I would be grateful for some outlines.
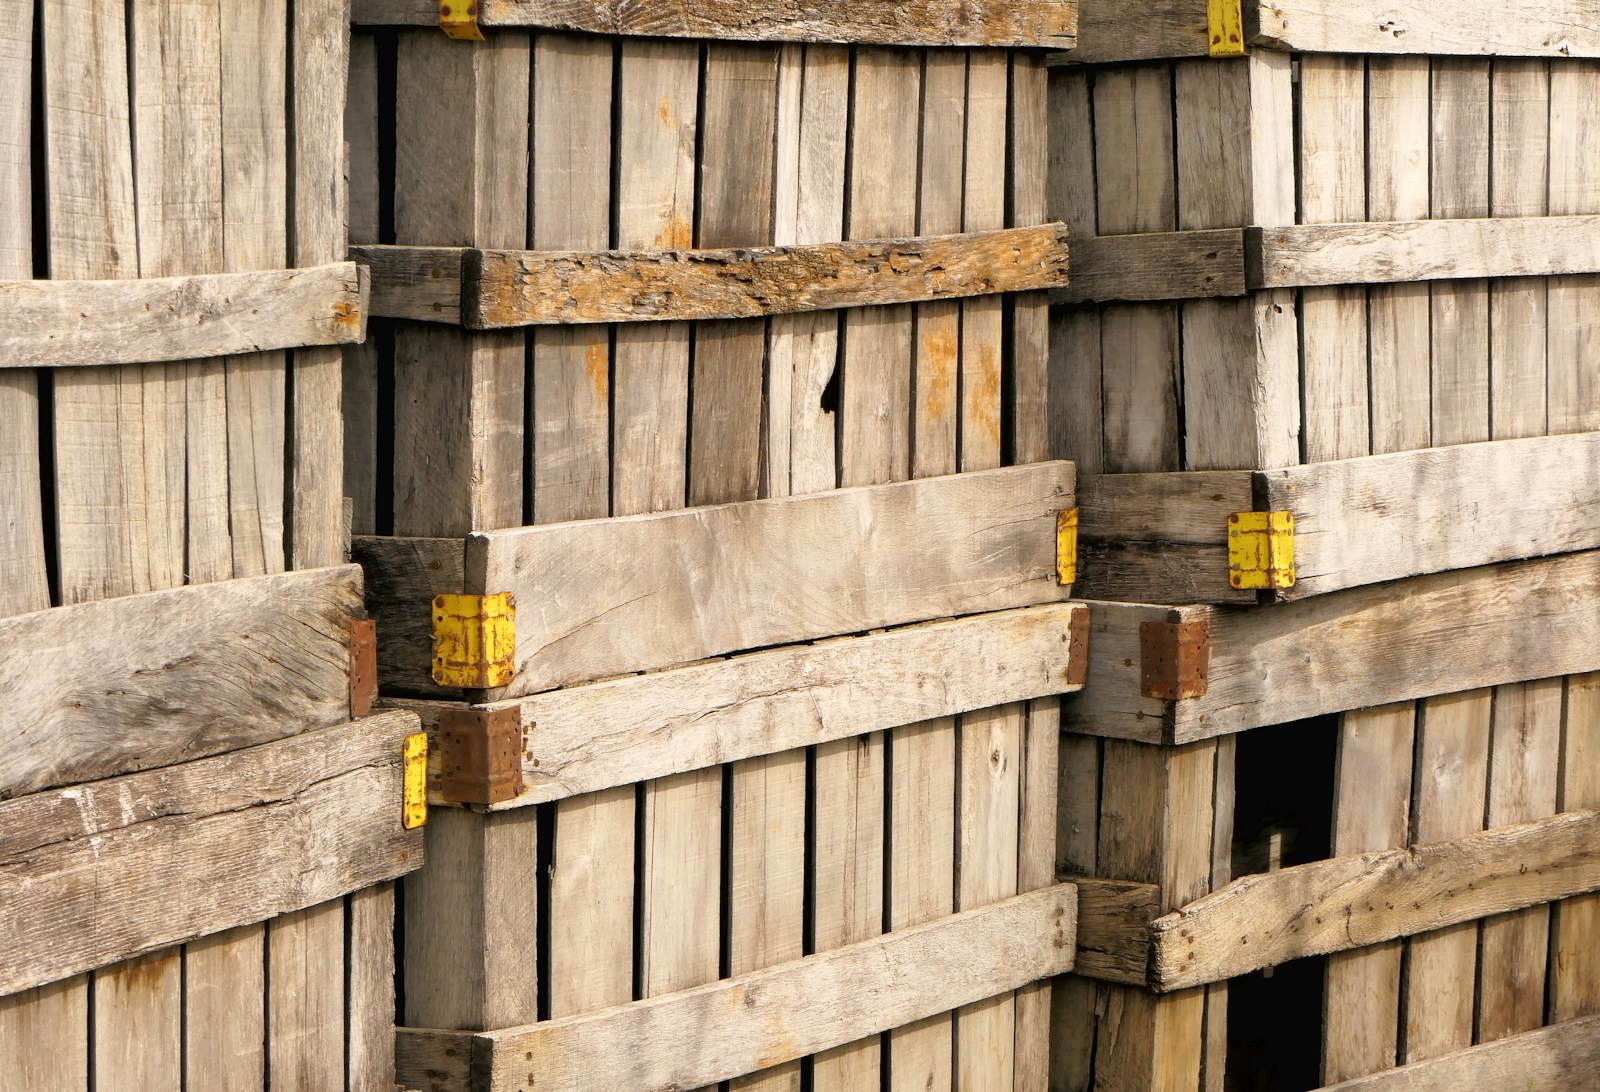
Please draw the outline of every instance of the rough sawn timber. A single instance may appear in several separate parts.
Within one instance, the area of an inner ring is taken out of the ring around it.
[[[1024,700],[1076,692],[1087,657],[1080,635],[1087,632],[1088,608],[1078,604],[1049,605],[903,627],[864,636],[846,637],[553,691],[503,704],[519,709],[524,729],[523,792],[493,810],[516,808]]]
[[[0,750],[7,758],[0,770],[0,798],[187,761],[340,723],[349,717],[350,621],[361,616],[361,570],[354,565],[190,586],[51,609],[0,620]]]
[[[1532,0],[1509,7],[1494,0],[1254,0],[1254,25],[1247,19],[1252,44],[1296,52],[1323,53],[1512,56],[1560,58],[1600,56],[1600,5],[1593,0]]]
[[[1076,891],[1072,884],[1059,884],[977,909],[714,983],[584,1015],[480,1034],[399,1028],[399,1079],[408,1087],[481,1092],[521,1092],[613,1088],[649,1092],[699,1088],[874,1035],[1071,970],[1074,960]]]
[[[1070,283],[1051,292],[1052,304],[1159,301],[1242,296],[1246,295],[1245,232],[1239,229],[1218,229],[1073,238]]]
[[[1152,983],[1160,991],[1170,991],[1228,979],[1309,956],[1349,950],[1567,898],[1600,888],[1600,811],[1587,810],[1467,836],[1453,841],[1326,860],[1245,878],[1153,923]]]
[[[1265,610],[1091,603],[1090,673],[1084,690],[1063,700],[1063,728],[1074,732],[1155,743],[1180,744],[1323,715],[1499,685],[1600,670],[1600,616],[1593,608],[1592,591],[1600,582],[1600,552],[1587,552],[1416,577],[1401,582],[1350,589]],[[1206,695],[1172,701],[1146,697],[1141,692],[1139,630],[1142,621],[1207,622],[1210,630],[1209,689]]]
[[[1056,580],[1056,515],[1073,505],[1074,469],[1071,463],[1053,462],[895,484],[617,519],[576,522],[470,535],[466,544],[466,591],[471,594],[512,593],[519,605],[515,675],[511,684],[490,698],[511,698],[622,673],[689,663],[713,656],[921,621],[1061,601],[1070,595]]]
[[[724,0],[637,3],[629,0],[477,0],[479,26],[557,29],[604,35],[628,35],[741,41],[804,42],[920,46],[1000,46],[1069,49],[1074,45],[1078,15],[1078,0],[758,0],[754,3]],[[437,25],[440,11],[434,0],[353,0],[352,19],[357,26]]]
[[[374,269],[376,310],[384,316],[459,322],[473,330],[505,329],[534,325],[722,320],[1057,288],[1068,283],[1067,226],[1055,224],[1038,227],[920,238],[753,248],[598,252],[525,251],[410,247],[363,247],[355,253]],[[456,290],[450,271],[460,265],[459,304],[450,298]]]
[[[1146,0],[1138,5],[1117,3],[1091,3],[1080,10],[1077,42],[1071,51],[1051,55],[1049,61],[1053,65],[1126,62],[1208,56],[1210,46],[1206,0]]]
[[[1575,1090],[1589,1087],[1600,1064],[1600,1016],[1590,1016],[1443,1055],[1436,1058],[1325,1087],[1318,1092],[1430,1092],[1450,1088],[1471,1088],[1475,1092],[1527,1092],[1531,1090]]]
[[[108,281],[0,281],[0,310],[8,319],[0,329],[0,367],[60,367],[186,360],[288,348],[361,342],[365,329],[365,281],[356,264],[347,262],[313,268]]]
[[[33,795],[0,804],[0,995],[9,994],[192,939],[310,907],[409,872],[422,862],[422,830],[402,827],[403,740],[418,727],[414,714],[391,712],[224,755]]]
[[[1533,216],[1486,219],[1462,219],[1377,223],[1320,224],[1246,229],[1248,286],[1259,289],[1584,274],[1600,271],[1600,216]]]

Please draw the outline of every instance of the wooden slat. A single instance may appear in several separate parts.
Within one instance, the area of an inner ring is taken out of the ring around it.
[[[698,1088],[877,1033],[1071,969],[1074,949],[1076,894],[1071,884],[1061,884],[978,909],[727,980],[590,1014],[478,1035],[401,1028],[400,1080],[410,1087],[508,1092],[535,1084],[542,1089],[625,1088],[641,1091]]]
[[[1374,223],[1351,223],[1246,229],[1247,275],[1251,289],[1488,278],[1507,278],[1600,272],[1600,216],[1537,216]]]
[[[473,592],[512,592],[520,604],[516,678],[500,697],[513,697],[623,672],[691,662],[705,657],[934,618],[1057,601],[1065,596],[1055,577],[1055,514],[1072,504],[1073,470],[1069,463],[1045,464],[803,497],[710,507],[685,512],[475,534],[467,540],[467,586]]]
[[[8,697],[0,717],[0,734],[6,759],[0,779],[0,797],[135,771],[259,743],[342,722],[349,716],[349,621],[360,612],[360,571],[347,566],[170,590],[37,612],[0,621],[0,677]]]
[[[1178,300],[1223,297],[1238,297],[1246,295],[1245,260],[1245,233],[1235,228],[1104,236],[1091,238],[1075,237],[1071,244],[1070,283],[1051,292],[1052,304],[1100,302]]]
[[[356,264],[345,262],[311,268],[254,273],[222,273],[123,281],[0,281],[0,304],[9,318],[0,336],[0,360],[4,367],[59,367],[175,360],[306,346],[354,343],[363,339],[365,326],[361,279]]]
[[[1090,3],[1082,7],[1076,44],[1070,52],[1051,54],[1049,63],[1056,65],[1121,62],[1207,56],[1210,46],[1205,0],[1148,0],[1136,6],[1120,4]]]
[[[1151,741],[1184,742],[1332,713],[1497,685],[1600,669],[1600,624],[1586,604],[1587,591],[1600,576],[1600,554],[1590,552],[1414,578],[1405,583],[1359,588],[1262,611],[1092,604],[1090,674],[1085,691],[1064,700],[1064,724],[1069,731]],[[1138,626],[1145,620],[1210,622],[1210,683],[1207,695],[1173,702],[1140,696]]]
[[[7,801],[0,844],[0,886],[5,889],[0,929],[5,938],[0,991],[8,994],[189,939],[319,903],[408,872],[421,861],[421,830],[405,831],[400,823],[403,738],[418,727],[413,714],[395,711],[311,734],[198,761]]]
[[[1600,1017],[1588,1017],[1459,1051],[1431,1060],[1329,1086],[1318,1092],[1431,1092],[1440,1088],[1470,1087],[1479,1092],[1524,1092],[1528,1089],[1578,1089],[1587,1087],[1600,1060]]]
[[[993,45],[1070,49],[1074,43],[1078,13],[1076,0],[983,0],[979,3],[956,3],[951,0],[816,0],[766,0],[754,5],[718,0],[692,5],[640,5],[621,0],[481,0],[478,19],[481,26],[561,29],[595,34],[753,41],[824,42],[920,46],[976,46]],[[435,25],[440,15],[434,0],[355,0],[352,20],[358,25]]]
[[[1322,53],[1529,56],[1559,58],[1600,56],[1600,11],[1591,0],[1538,0],[1518,5],[1513,18],[1495,0],[1404,0],[1277,0],[1256,5],[1260,17],[1251,43],[1295,52]]]
[[[1466,836],[1457,840],[1333,859],[1248,877],[1154,922],[1150,980],[1157,990],[1168,991],[1231,978],[1307,956],[1354,949],[1546,903],[1600,888],[1600,811],[1589,810]]]
[[[1159,885],[1064,875],[1060,879],[1074,884],[1078,888],[1077,949],[1073,973],[1083,977],[1141,987],[1147,986],[1151,951],[1151,924],[1164,915],[1161,890]]]

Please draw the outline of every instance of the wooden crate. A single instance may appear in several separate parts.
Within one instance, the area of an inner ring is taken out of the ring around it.
[[[346,254],[342,138],[349,14],[339,1],[49,0],[5,5],[0,24],[0,444],[0,633],[7,687],[0,894],[0,1087],[22,1089],[392,1089],[392,879],[419,863],[420,834],[401,825],[401,742],[416,721],[404,712],[352,720],[352,622],[363,616],[360,570],[347,565],[341,442],[341,348],[364,333],[364,282]]]
[[[357,18],[399,27],[356,38],[350,139],[358,255],[373,265],[379,347],[349,427],[374,490],[355,520],[386,647],[383,682],[461,754],[464,779],[441,752],[433,798],[457,804],[476,785],[477,809],[439,807],[429,825],[431,867],[405,883],[401,1078],[433,1087],[519,1087],[528,1079],[564,1086],[693,1087],[732,1078],[736,1087],[878,1089],[888,1066],[897,1085],[1043,1089],[1048,995],[1029,979],[1073,953],[1069,936],[1007,956],[1001,914],[1060,911],[1050,873],[1057,694],[1069,691],[1074,624],[1055,570],[1058,510],[1070,507],[1070,468],[1046,460],[1046,296],[1065,271],[1061,229],[1044,218],[1045,67],[1034,46],[1067,46],[1074,4],[1006,3],[950,20],[955,5],[814,4],[805,24],[784,4],[723,24],[720,6],[585,23],[602,5],[484,5],[481,43],[446,40],[429,5],[357,5]],[[488,687],[442,691],[430,674],[434,596],[515,594],[517,656]],[[866,1005],[845,983],[871,966],[904,968],[919,997]],[[958,928],[993,955],[943,974],[919,946]],[[1051,34],[1005,30],[1028,11],[1049,18]]]
[[[1114,602],[1093,605],[1090,680],[1063,708],[1063,862],[1065,872],[1153,884],[1176,938],[1196,927],[1182,907],[1243,906],[1252,937],[1310,931],[1300,906],[1250,909],[1238,892],[1298,882],[1293,871],[1229,880],[1301,862],[1357,886],[1383,874],[1403,877],[1421,852],[1342,861],[1592,807],[1584,765],[1596,667],[1585,619],[1595,492],[1586,454],[1598,425],[1586,313],[1599,266],[1588,252],[1600,203],[1600,175],[1582,155],[1595,62],[1578,5],[1543,5],[1507,27],[1483,4],[1235,4],[1240,56],[1208,56],[1231,29],[1207,21],[1229,5],[1086,3],[1079,49],[1052,70],[1051,214],[1075,225],[1072,287],[1057,293],[1052,322],[1052,453],[1079,463],[1085,595]],[[1316,949],[1327,965],[1294,961],[1265,978],[1172,978],[1170,993],[1070,978],[1057,982],[1054,1088],[1302,1088],[1362,1076],[1378,1087],[1444,1087],[1468,1068],[1492,1087],[1532,1056],[1558,1087],[1585,1055],[1586,1025],[1506,1038],[1589,1013],[1599,959],[1579,954],[1593,909],[1587,881],[1432,922],[1415,921],[1372,946]],[[1294,585],[1250,587],[1229,553],[1244,515],[1293,514]],[[1289,1077],[1244,1034],[1251,1021],[1287,1021],[1321,1031],[1285,1048]],[[1284,811],[1260,853],[1239,852],[1273,783]],[[1467,855],[1456,874],[1474,883],[1492,864]],[[1388,1071],[1434,1057],[1432,1068]]]

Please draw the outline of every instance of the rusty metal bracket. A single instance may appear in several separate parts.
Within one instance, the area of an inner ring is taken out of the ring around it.
[[[1173,700],[1204,696],[1209,690],[1209,621],[1191,623],[1147,621],[1140,626],[1141,666],[1141,691],[1146,697]]]
[[[415,829],[426,824],[428,816],[427,797],[428,736],[424,733],[417,733],[406,737],[403,752],[403,799],[402,822],[404,829]]]
[[[376,621],[354,619],[349,622],[350,652],[349,685],[351,718],[356,719],[366,716],[371,710],[376,700],[378,691],[376,649]]]
[[[520,709],[512,705],[497,709],[449,709],[441,712],[435,742],[439,755],[439,778],[436,789],[441,798],[452,803],[491,805],[514,799],[522,790],[522,754],[524,745]]]
[[[1056,560],[1058,583],[1063,587],[1072,585],[1077,579],[1079,519],[1079,508],[1059,510],[1057,515],[1056,528]]]
[[[515,601],[509,593],[485,596],[446,594],[437,595],[432,601],[434,648],[432,677],[439,685],[469,689],[488,689],[509,685],[514,674],[515,634]]]
[[[457,40],[480,41],[485,40],[478,23],[478,0],[439,0],[439,24],[442,31],[449,37]]]
[[[1295,553],[1295,522],[1293,514],[1287,511],[1237,513],[1229,517],[1228,548],[1231,587],[1238,589],[1273,590],[1293,587],[1296,582]]]
[[[1069,659],[1066,680],[1066,684],[1071,687],[1083,687],[1087,682],[1089,663],[1089,643],[1091,623],[1091,609],[1080,605],[1074,613],[1068,635],[1068,653]]]

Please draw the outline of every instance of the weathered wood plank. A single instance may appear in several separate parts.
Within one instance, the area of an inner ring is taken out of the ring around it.
[[[1208,56],[1210,45],[1206,4],[1197,0],[1149,0],[1136,6],[1090,2],[1081,8],[1076,42],[1069,52],[1050,54],[1050,64],[1055,65],[1122,62]]]
[[[1069,49],[1074,45],[1078,13],[1076,0],[847,0],[767,0],[755,5],[718,0],[691,5],[636,4],[621,0],[482,0],[478,17],[480,26],[542,28],[606,35],[632,35],[723,40],[809,42],[921,46],[1006,46]],[[433,0],[355,0],[352,17],[356,25],[436,25],[440,14]]]
[[[644,1092],[701,1087],[868,1036],[1069,970],[1074,954],[1076,892],[1071,884],[1060,884],[978,909],[734,978],[590,1014],[476,1035],[401,1028],[400,1080],[411,1088],[459,1087],[439,1080],[466,1074],[471,1086],[501,1092],[536,1086],[549,1089],[626,1088]]]
[[[0,781],[0,797],[121,774],[212,754],[342,722],[349,718],[349,621],[361,612],[359,569],[347,566],[170,590],[37,612],[0,621],[0,683],[9,697],[0,716],[0,736],[7,759]],[[50,662],[50,671],[39,671],[40,656]]]
[[[1246,294],[1245,233],[1237,228],[1117,235],[1072,239],[1070,283],[1051,292],[1052,304],[1073,304],[1095,302],[1183,300],[1222,297],[1240,297]]]
[[[1600,15],[1591,0],[1537,0],[1519,5],[1515,19],[1507,19],[1504,8],[1490,0],[1354,0],[1274,0],[1256,5],[1258,19],[1251,37],[1252,44],[1297,52],[1322,53],[1529,56],[1559,58],[1600,56]]]
[[[1528,1089],[1577,1089],[1587,1087],[1600,1060],[1600,1017],[1588,1017],[1459,1051],[1436,1058],[1324,1088],[1319,1092],[1423,1092],[1452,1087],[1469,1087],[1482,1092],[1524,1092]]]
[[[605,521],[591,521],[471,535],[467,544],[467,587],[477,593],[510,591],[520,604],[516,678],[500,697],[513,697],[623,672],[686,663],[721,654],[911,622],[1056,601],[1065,597],[1055,573],[1055,514],[1072,503],[1072,464],[1046,463],[990,472]]]
[[[1073,973],[1078,976],[1139,987],[1147,986],[1151,951],[1151,924],[1164,915],[1161,887],[1152,884],[1064,875],[1060,879],[1074,884],[1078,890],[1076,954]]]
[[[1572,215],[1305,225],[1246,229],[1247,277],[1251,289],[1580,274],[1600,271],[1600,217]]]
[[[1600,622],[1587,607],[1587,591],[1600,576],[1600,554],[1589,552],[1413,578],[1405,583],[1352,589],[1263,611],[1094,604],[1089,679],[1085,691],[1063,701],[1063,724],[1071,732],[1149,741],[1184,742],[1327,714],[1485,687],[1600,669]],[[1144,620],[1207,621],[1210,627],[1210,682],[1206,696],[1170,701],[1141,696],[1138,625]]]
[[[0,836],[0,933],[6,938],[0,963],[0,991],[7,994],[197,937],[306,907],[409,872],[421,861],[421,830],[405,831],[400,823],[403,740],[418,724],[409,712],[394,712],[221,756],[7,801]]]
[[[1231,978],[1307,956],[1350,950],[1554,901],[1600,888],[1600,811],[1589,810],[1466,836],[1452,841],[1339,858],[1248,877],[1154,922],[1150,977],[1155,989],[1168,991]]]
[[[438,686],[432,680],[432,599],[440,593],[459,593],[464,587],[464,540],[362,536],[352,539],[352,560],[363,567],[367,611],[377,622],[379,687],[382,693],[406,696],[456,696],[454,692]]]
[[[0,367],[61,367],[177,360],[307,346],[361,342],[365,328],[362,284],[357,264],[345,262],[311,268],[114,281],[0,281],[0,304],[9,320],[0,333]]]

